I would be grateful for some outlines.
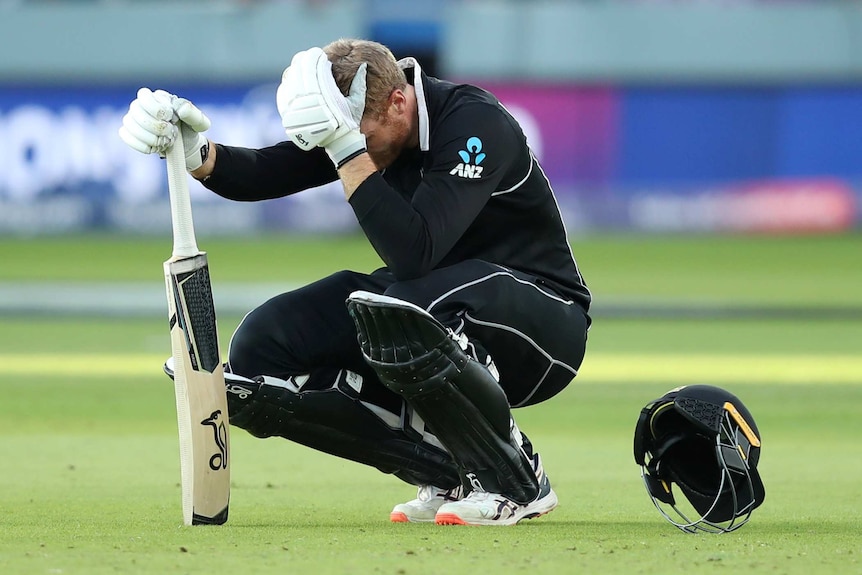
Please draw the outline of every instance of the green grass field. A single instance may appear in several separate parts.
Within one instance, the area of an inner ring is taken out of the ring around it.
[[[677,573],[862,574],[862,353],[862,268],[859,257],[862,235],[786,238],[660,237],[574,237],[573,246],[597,300],[710,303],[857,310],[846,319],[784,316],[778,319],[628,319],[596,317],[584,366],[574,383],[554,400],[515,413],[541,453],[562,505],[549,516],[508,528],[474,528],[389,524],[391,505],[414,496],[414,489],[378,472],[279,440],[257,440],[236,429],[233,435],[231,518],[224,527],[182,527],[173,389],[160,367],[170,348],[165,318],[0,317],[0,432],[5,473],[0,499],[0,574],[213,573],[339,573],[407,575],[447,573]],[[764,439],[760,470],[767,488],[767,500],[743,529],[727,535],[685,535],[663,521],[647,497],[631,454],[632,431],[641,406],[670,388],[684,383],[714,383],[736,392],[755,415]],[[171,249],[167,240],[95,237],[0,241],[0,281],[160,281],[161,263]],[[204,238],[214,281],[306,281],[345,267],[369,270],[380,264],[365,244],[355,238],[299,239],[269,237],[234,242]],[[220,317],[223,344],[240,318]]]

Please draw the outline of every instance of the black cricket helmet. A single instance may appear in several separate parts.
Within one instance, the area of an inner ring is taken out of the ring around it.
[[[760,434],[751,414],[736,396],[721,388],[708,385],[691,385],[674,389],[642,408],[636,427],[634,439],[634,459],[641,467],[643,480],[648,493],[656,507],[668,521],[683,531],[729,532],[742,526],[750,519],[752,511],[764,501],[765,490],[757,469],[761,445]],[[674,483],[691,506],[678,503],[673,491]]]

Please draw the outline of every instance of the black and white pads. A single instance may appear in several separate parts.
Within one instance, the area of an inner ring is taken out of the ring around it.
[[[373,368],[384,385],[405,399],[450,453],[473,489],[503,494],[519,503],[529,503],[537,496],[538,488],[536,477],[520,444],[513,436],[510,426],[510,408],[505,394],[492,373],[466,353],[467,339],[457,337],[423,309],[403,300],[358,290],[347,299],[348,310],[357,327],[358,339],[365,360]]]
[[[346,370],[334,370],[331,385],[324,388],[318,384],[310,390],[305,389],[310,380],[308,375],[292,376],[286,379],[260,375],[250,379],[225,370],[225,377],[230,423],[259,438],[279,436],[326,453],[375,467],[385,473],[390,473],[411,484],[455,487],[461,480],[458,470],[449,454],[439,447],[400,428],[393,428],[380,418],[372,405],[359,401]],[[165,372],[173,378],[173,362],[171,358],[164,365]]]

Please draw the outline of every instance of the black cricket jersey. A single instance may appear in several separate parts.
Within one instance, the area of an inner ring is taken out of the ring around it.
[[[398,280],[418,278],[433,270],[471,259],[479,259],[536,276],[537,280],[588,309],[591,297],[571,251],[562,218],[548,179],[530,150],[521,127],[493,95],[473,85],[450,83],[425,75],[413,58],[400,61],[417,95],[420,148],[405,150],[389,168],[366,179],[355,191],[349,201],[364,232],[388,268]],[[252,201],[281,197],[337,180],[337,172],[322,147],[305,153],[289,141],[257,150],[219,145],[214,173],[203,184],[225,199]]]

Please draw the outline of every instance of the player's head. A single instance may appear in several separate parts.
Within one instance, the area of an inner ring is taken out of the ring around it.
[[[759,431],[750,412],[736,396],[721,388],[707,385],[693,385],[674,389],[643,407],[636,426],[634,441],[634,458],[641,467],[644,484],[654,504],[666,519],[684,531],[726,532],[738,528],[748,521],[752,512],[765,499],[765,490],[757,469],[761,444]],[[690,505],[677,500],[673,491],[675,484]]]
[[[347,95],[352,81],[361,63],[367,63],[365,117],[377,118],[384,115],[389,105],[390,96],[394,90],[403,90],[407,83],[404,71],[397,65],[395,57],[387,47],[377,42],[357,39],[339,39],[322,48],[332,63],[332,72],[338,86],[343,94]]]
[[[410,91],[404,71],[399,67],[391,51],[383,45],[373,41],[350,39],[342,39],[327,45],[324,49],[332,63],[333,74],[340,89],[346,94],[359,66],[367,62],[367,77],[366,107],[359,127],[366,138],[366,147],[369,155],[378,169],[384,169],[393,163],[404,149],[418,146],[418,120],[415,95]]]

